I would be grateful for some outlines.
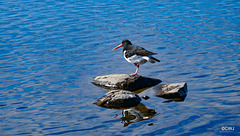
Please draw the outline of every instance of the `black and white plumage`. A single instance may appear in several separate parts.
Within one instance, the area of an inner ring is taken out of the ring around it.
[[[134,45],[128,40],[124,40],[123,39],[122,44],[121,44],[113,49],[114,50],[118,48],[123,47],[123,55],[126,60],[130,63],[134,64],[137,68],[135,73],[131,75],[137,75],[138,69],[139,69],[139,65],[141,65],[147,62],[153,63],[158,62],[160,62],[161,61],[151,56],[157,54],[152,52],[151,52],[141,47]]]

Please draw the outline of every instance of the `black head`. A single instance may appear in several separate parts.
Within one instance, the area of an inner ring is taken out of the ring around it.
[[[132,44],[129,40],[126,39],[122,41],[122,46],[125,47],[129,45],[133,45]]]
[[[123,39],[122,44],[119,45],[113,49],[111,50],[115,50],[121,47],[125,47],[123,48],[125,49],[131,45],[133,44],[128,40],[126,40],[128,39],[124,40]]]

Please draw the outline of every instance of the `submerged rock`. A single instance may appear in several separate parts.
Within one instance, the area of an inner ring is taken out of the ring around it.
[[[134,75],[120,74],[113,74],[111,75],[99,76],[95,78],[94,79],[92,83],[97,86],[107,89],[111,90],[114,89],[119,89],[133,91],[139,90],[145,88],[151,87],[156,85],[162,82],[161,80],[147,77],[142,76],[138,75],[132,76]]]
[[[172,84],[166,84],[155,86],[153,89],[155,90],[155,94],[156,96],[165,98],[176,101],[183,101],[185,98],[187,94],[187,83],[174,83]]]
[[[138,105],[140,103],[141,99],[138,95],[132,92],[124,90],[114,90],[107,93],[102,97],[95,102],[94,104],[98,105],[99,106],[109,108],[114,108],[118,109],[134,107]]]

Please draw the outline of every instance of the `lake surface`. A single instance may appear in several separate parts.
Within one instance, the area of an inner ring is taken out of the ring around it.
[[[9,0],[0,2],[0,123],[0,136],[25,135],[130,135],[182,135],[240,135],[240,20],[240,0],[230,0],[216,1],[212,0],[189,2],[191,1],[160,1],[156,2],[142,1],[85,1],[50,1],[28,0],[22,1]],[[122,48],[112,52],[112,48],[120,44],[123,39],[129,39],[133,44],[141,46],[158,54],[154,56],[162,61],[154,64],[148,63],[140,67],[139,74],[144,76],[161,79],[163,84],[184,82],[188,83],[188,94],[184,102],[168,102],[164,99],[154,95],[154,91],[151,87],[138,95],[141,96],[148,95],[150,99],[141,101],[147,108],[155,110],[157,114],[152,118],[130,124],[126,127],[121,121],[122,111],[98,107],[92,103],[108,92],[93,85],[91,81],[97,76],[111,74],[129,74],[135,72],[135,67],[124,59],[122,55]],[[114,118],[117,113],[118,117]]]

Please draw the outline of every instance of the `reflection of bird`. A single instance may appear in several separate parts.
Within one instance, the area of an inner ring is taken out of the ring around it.
[[[148,61],[152,63],[159,62],[161,61],[151,56],[157,53],[155,53],[151,52],[141,47],[135,45],[131,45],[133,44],[128,40],[124,40],[123,39],[122,44],[121,44],[113,49],[114,50],[119,48],[123,46],[123,54],[125,59],[130,63],[134,64],[137,68],[135,73],[131,75],[137,75],[137,73],[139,69],[139,65],[141,65],[147,62]]]
[[[147,120],[153,117],[157,114],[154,109],[148,109],[144,104],[140,103],[138,106],[128,109],[124,109],[122,112],[122,122],[124,125],[124,127],[128,126],[129,124],[139,122],[145,120]]]

